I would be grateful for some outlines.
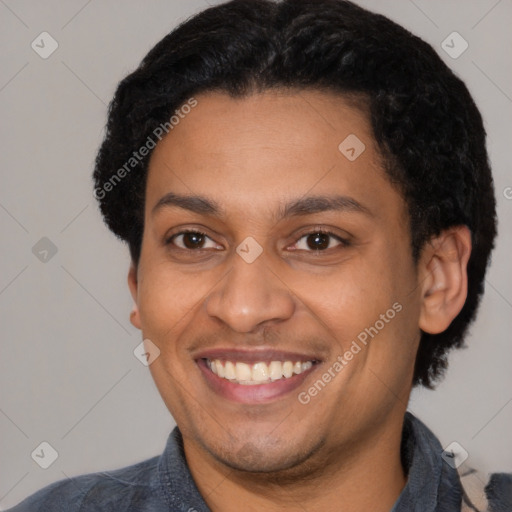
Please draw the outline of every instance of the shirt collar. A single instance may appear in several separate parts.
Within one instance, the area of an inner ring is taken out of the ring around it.
[[[168,439],[164,453],[160,457],[158,469],[160,484],[164,499],[172,512],[210,512],[200,493],[193,479],[187,464],[183,447],[183,441],[181,433],[177,427],[175,427]]]
[[[462,489],[457,471],[444,461],[442,457],[443,449],[434,434],[418,419],[411,414],[407,412],[404,419],[401,452],[403,465],[407,472],[407,483],[394,506],[390,512],[460,512],[462,496]]]

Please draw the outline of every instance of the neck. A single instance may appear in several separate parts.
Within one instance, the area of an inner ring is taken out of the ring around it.
[[[403,418],[403,413],[384,429],[357,442],[353,441],[335,450],[331,447],[323,449],[297,467],[273,473],[257,473],[243,472],[227,467],[188,440],[184,439],[185,452],[190,470],[198,488],[212,512],[259,511],[301,511],[306,510],[327,512],[344,510],[352,512],[361,512],[369,510],[376,512],[389,512],[406,483],[406,478],[401,464],[400,449]]]

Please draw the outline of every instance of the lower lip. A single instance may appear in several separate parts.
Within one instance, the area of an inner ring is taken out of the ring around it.
[[[316,368],[319,364],[314,364],[311,368],[300,374],[295,375],[289,378],[284,378],[274,381],[262,384],[248,385],[239,384],[220,377],[212,372],[208,367],[204,359],[200,359],[196,361],[206,380],[210,388],[219,395],[227,399],[235,402],[251,404],[268,402],[282,397],[290,393],[300,387],[304,381]]]

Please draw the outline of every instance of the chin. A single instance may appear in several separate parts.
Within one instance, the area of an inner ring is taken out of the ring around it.
[[[316,446],[311,444],[311,439],[308,440],[308,446],[296,446],[302,443],[293,443],[288,439],[287,441],[265,438],[251,441],[248,436],[248,441],[239,448],[228,449],[224,446],[217,449],[207,448],[210,453],[218,462],[240,472],[267,475],[271,475],[290,473],[300,473],[302,468],[308,467],[310,472],[312,464],[308,463],[323,443],[319,442]]]

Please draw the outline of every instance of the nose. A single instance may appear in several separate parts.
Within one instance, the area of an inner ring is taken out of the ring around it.
[[[252,263],[248,263],[238,256],[234,255],[235,260],[232,268],[206,299],[206,310],[209,316],[216,318],[226,324],[234,331],[242,333],[250,333],[259,327],[287,320],[293,315],[295,308],[294,299],[289,289],[267,265],[262,256]]]

